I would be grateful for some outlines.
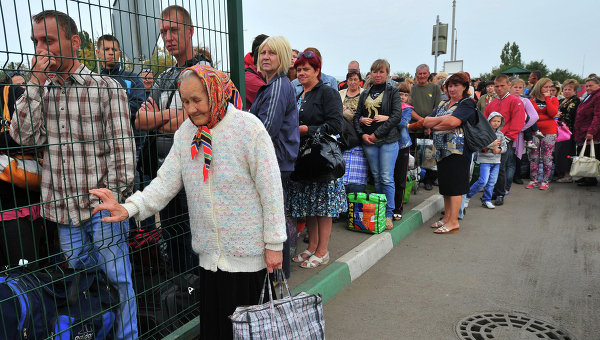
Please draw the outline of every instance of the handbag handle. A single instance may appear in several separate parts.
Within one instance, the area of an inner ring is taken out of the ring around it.
[[[591,152],[590,150],[590,157],[596,159],[595,148],[593,145],[594,143],[592,138],[590,141]],[[585,151],[587,147],[587,140],[585,140],[581,152],[580,150],[579,158],[584,157]]]
[[[268,287],[270,302],[270,307],[271,321],[272,325],[275,324],[274,301],[271,288],[270,274],[267,272],[264,282],[259,301],[259,305],[263,304],[265,288]],[[294,315],[294,321],[299,317],[303,318],[303,316],[297,312],[295,304],[292,298],[291,292],[282,269],[275,269],[274,274],[275,272],[276,279],[283,283],[287,291],[290,304],[292,307]],[[302,333],[309,331],[300,325],[295,324],[296,329],[302,330]],[[273,336],[273,340],[277,338],[274,333],[275,327],[271,327],[271,331]],[[280,283],[280,293],[283,300],[283,287]],[[308,334],[302,334],[306,336]]]

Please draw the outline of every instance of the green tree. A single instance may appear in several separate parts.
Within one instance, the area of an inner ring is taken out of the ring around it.
[[[80,48],[78,52],[78,57],[83,64],[89,69],[94,72],[98,72],[99,68],[96,57],[95,52],[95,44],[86,31],[81,31],[77,33],[81,39],[81,44]]]
[[[518,45],[514,41],[511,46],[510,42],[507,42],[502,49],[500,57],[501,61],[501,65],[510,66],[522,66],[521,53]]]
[[[408,72],[396,72],[391,76],[396,76],[400,78],[404,78],[406,79],[408,78],[413,79],[412,75]]]
[[[26,66],[21,62],[18,63],[14,62],[9,62],[1,69],[0,74],[0,81],[4,81],[7,76],[8,78],[7,74],[13,71],[17,70],[21,70],[24,72],[26,82],[28,79],[28,75]]]
[[[525,68],[530,71],[534,71],[536,70],[541,72],[542,76],[542,77],[546,77],[550,72],[549,68],[544,64],[543,59],[539,61],[532,61],[525,65]],[[529,75],[525,75],[526,78]]]
[[[510,57],[512,64],[511,66],[522,66],[521,53],[519,47],[516,43],[517,42],[513,42],[510,48]]]
[[[562,69],[558,68],[548,75],[549,78],[555,81],[562,83],[566,80],[569,79],[575,79],[580,83],[584,82],[583,81],[579,76],[565,69]]]
[[[143,67],[152,69],[154,76],[156,77],[166,70],[168,68],[175,64],[175,60],[173,56],[164,49],[162,48],[157,48],[150,59],[143,62]]]

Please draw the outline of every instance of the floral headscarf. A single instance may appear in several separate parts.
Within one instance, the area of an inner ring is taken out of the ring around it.
[[[238,109],[242,109],[242,100],[239,92],[227,74],[206,65],[202,65],[198,64],[188,68],[184,72],[188,70],[194,71],[206,87],[207,93],[209,99],[210,119],[207,125],[199,126],[191,144],[191,155],[193,160],[198,153],[201,145],[204,153],[204,167],[203,172],[204,182],[208,178],[212,157],[212,137],[210,133],[210,129],[223,119],[227,111],[229,101]]]

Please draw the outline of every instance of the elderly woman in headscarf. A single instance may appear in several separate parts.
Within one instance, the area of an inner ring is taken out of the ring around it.
[[[201,276],[200,305],[201,339],[232,339],[232,324],[228,318],[237,306],[257,304],[267,271],[281,268],[283,243],[286,239],[282,186],[277,158],[271,139],[262,122],[253,115],[242,111],[240,94],[226,74],[205,65],[196,65],[183,71],[179,79],[179,89],[185,113],[189,117],[174,134],[174,145],[154,180],[150,184],[127,199],[124,204],[119,204],[108,189],[94,189],[89,192],[104,201],[93,211],[108,210],[112,216],[103,218],[103,222],[116,222],[131,217],[143,220],[159,211],[184,187],[187,195],[192,236],[192,247],[199,257]]]

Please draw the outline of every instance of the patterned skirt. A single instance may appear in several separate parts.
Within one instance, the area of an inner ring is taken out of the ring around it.
[[[289,214],[293,217],[320,216],[325,217],[337,217],[342,212],[347,211],[347,202],[345,190],[342,178],[326,182],[310,182],[306,183],[292,182],[288,197]]]

